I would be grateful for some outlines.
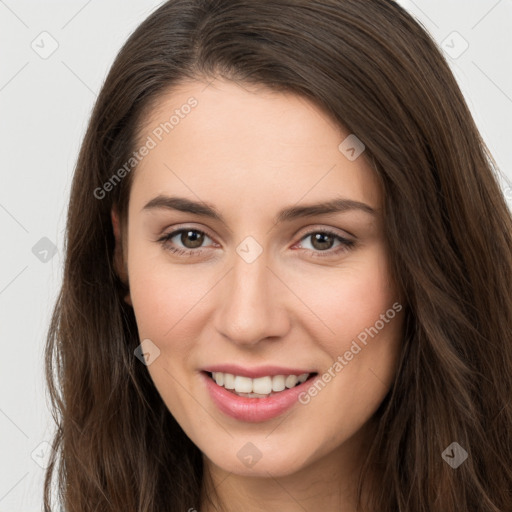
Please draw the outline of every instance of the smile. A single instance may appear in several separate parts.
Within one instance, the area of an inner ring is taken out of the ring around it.
[[[264,376],[254,378],[221,372],[213,372],[201,371],[200,374],[209,396],[216,408],[225,415],[240,421],[249,422],[259,422],[266,421],[281,415],[297,403],[299,395],[311,385],[318,376],[318,372],[299,374]]]
[[[253,398],[266,398],[284,390],[292,388],[301,383],[305,382],[312,374],[304,373],[300,375],[283,375],[265,376],[257,378],[251,378],[243,376],[220,372],[213,372],[209,374],[216,384],[238,395]]]

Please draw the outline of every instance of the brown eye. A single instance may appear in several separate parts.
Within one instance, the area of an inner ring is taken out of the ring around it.
[[[181,232],[180,241],[185,247],[189,249],[193,249],[197,248],[201,246],[205,238],[205,234],[199,231],[195,230],[185,230]]]
[[[348,251],[356,246],[356,242],[343,237],[336,233],[328,230],[319,230],[315,231],[311,231],[302,237],[300,246],[315,257],[332,257]]]
[[[320,232],[308,235],[312,241],[312,245],[315,249],[322,250],[327,250],[331,248],[335,240],[334,236],[328,233]]]
[[[189,229],[185,228],[183,229],[177,230],[165,235],[158,240],[164,247],[166,249],[174,253],[186,255],[197,255],[202,251],[205,238],[211,240],[207,234],[197,229]]]

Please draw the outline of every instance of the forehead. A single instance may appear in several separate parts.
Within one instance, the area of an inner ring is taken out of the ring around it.
[[[179,190],[200,197],[224,196],[229,193],[231,204],[245,204],[253,198],[266,197],[269,205],[274,201],[295,203],[303,197],[307,200],[325,199],[327,193],[369,203],[378,209],[380,202],[380,189],[375,175],[364,154],[351,162],[339,146],[351,133],[338,124],[321,108],[302,96],[221,80],[216,80],[210,84],[198,81],[185,82],[160,96],[143,119],[139,133],[137,148],[145,144],[152,146],[137,166],[132,187],[147,199],[150,194]]]

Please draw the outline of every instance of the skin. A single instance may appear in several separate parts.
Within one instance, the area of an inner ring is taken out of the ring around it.
[[[391,276],[381,213],[382,191],[365,154],[351,162],[337,147],[351,132],[341,128],[319,107],[304,98],[218,79],[208,86],[200,81],[185,83],[165,94],[144,122],[140,134],[141,142],[192,95],[199,104],[140,162],[134,174],[129,203],[127,225],[121,225],[115,209],[111,210],[118,251],[117,270],[129,282],[130,294],[126,299],[133,307],[141,340],[150,339],[161,352],[147,368],[166,406],[201,452],[218,494],[230,510],[258,511],[355,510],[355,482],[371,436],[371,418],[393,383],[401,342],[403,311],[386,324],[306,406],[298,403],[279,417],[259,423],[247,423],[224,415],[211,400],[197,372],[209,364],[233,362],[248,367],[270,364],[316,369],[322,375],[350,348],[352,341],[398,301],[398,293]],[[362,202],[376,210],[376,216],[357,210],[318,215],[274,224],[273,217],[284,207],[321,202],[341,197]],[[143,210],[144,206],[159,194],[174,195],[215,205],[225,222],[165,208]],[[167,250],[170,246],[197,251],[194,238],[177,235],[166,243],[156,241],[182,227],[206,232],[199,256],[176,255]],[[313,235],[328,228],[357,244],[335,255],[340,241],[315,245]],[[249,264],[235,250],[248,235],[256,239],[263,252]],[[248,441],[257,447],[262,458],[250,468],[244,465],[236,454]],[[213,511],[203,498],[201,512]]]

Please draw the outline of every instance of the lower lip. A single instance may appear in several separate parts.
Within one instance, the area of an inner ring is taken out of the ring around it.
[[[223,413],[235,419],[247,422],[262,422],[276,417],[282,414],[293,406],[298,400],[299,395],[309,387],[318,375],[315,375],[299,385],[292,388],[286,389],[268,398],[252,398],[242,397],[235,394],[218,385],[207,373],[201,371],[201,376],[204,380],[209,393],[212,400]]]

